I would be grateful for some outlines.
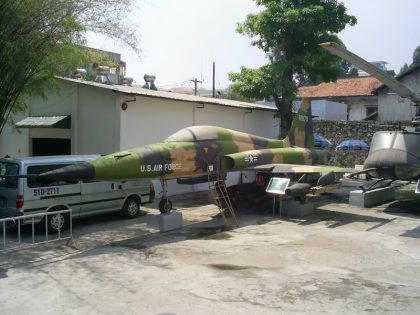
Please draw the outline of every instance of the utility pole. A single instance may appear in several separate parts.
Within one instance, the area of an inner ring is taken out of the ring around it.
[[[213,84],[212,93],[212,97],[215,98],[215,62],[213,62]]]
[[[194,82],[195,86],[195,94],[197,97],[197,83],[203,83],[203,81],[199,81],[197,80],[199,79],[195,78],[189,81]]]

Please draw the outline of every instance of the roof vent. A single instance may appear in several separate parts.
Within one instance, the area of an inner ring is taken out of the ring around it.
[[[110,72],[110,67],[106,66],[98,66],[96,69],[98,75],[108,75]]]
[[[142,87],[146,89],[155,90],[157,91],[158,90],[154,82],[156,78],[156,76],[152,75],[146,75],[148,74],[144,75],[145,84]]]
[[[122,85],[126,85],[131,86],[133,82],[133,78],[129,77],[122,77],[121,79],[121,83]]]
[[[106,66],[97,66],[96,68],[97,76],[95,80],[95,82],[101,83],[104,84],[112,84],[112,83],[108,75],[110,74],[110,67]]]
[[[82,80],[86,77],[87,73],[87,70],[85,69],[79,68],[75,70],[73,74],[73,78]]]

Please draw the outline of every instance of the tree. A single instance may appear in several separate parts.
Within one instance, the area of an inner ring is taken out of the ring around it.
[[[417,46],[417,47],[413,53],[413,58],[412,56],[413,60],[412,65],[415,66],[420,64],[420,46]]]
[[[349,78],[358,77],[358,69],[351,65],[350,63],[343,60],[340,64],[339,67],[339,72],[337,77],[340,78]],[[316,85],[322,82],[321,78],[317,78],[317,80],[315,81],[311,81],[308,77],[307,75],[303,74],[304,75],[299,75],[297,79],[298,84],[299,88],[301,86],[312,85]]]
[[[403,67],[400,68],[399,74],[401,74],[407,71],[407,69],[408,71],[410,67],[406,62],[403,66]]]
[[[420,46],[419,46],[414,50],[412,58],[412,62],[409,66],[406,62],[404,65],[400,70],[399,74],[401,74],[416,66],[420,64]]]
[[[246,21],[238,24],[237,31],[252,38],[252,45],[257,46],[265,52],[270,63],[258,69],[249,69],[242,67],[240,73],[230,73],[230,79],[233,83],[230,88],[239,93],[257,98],[265,98],[272,97],[278,109],[281,120],[281,135],[284,136],[289,131],[292,118],[291,108],[296,93],[299,80],[321,81],[328,81],[335,80],[340,72],[340,59],[317,47],[320,42],[333,41],[341,43],[336,34],[345,28],[347,24],[352,25],[356,24],[356,17],[347,14],[344,5],[334,0],[253,0],[263,9],[257,13],[248,15]]]
[[[127,27],[125,16],[131,5],[131,0],[2,0],[0,6],[0,134],[11,112],[23,109],[25,96],[35,95],[44,96],[45,89],[55,87],[54,75],[64,74],[70,69],[74,69],[81,60],[91,58],[93,54],[79,48],[85,43],[85,37],[87,32],[101,33],[123,43],[137,51],[137,38],[131,28]]]
[[[340,64],[340,70],[339,77],[347,78],[358,77],[358,69],[355,67],[351,65],[352,64],[348,62],[343,60]]]

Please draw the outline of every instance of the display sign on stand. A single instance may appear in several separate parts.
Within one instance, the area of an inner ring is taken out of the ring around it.
[[[290,178],[282,178],[272,177],[267,185],[266,192],[269,193],[273,194],[273,217],[275,214],[275,210],[276,196],[279,196],[279,207],[278,212],[279,210],[279,214],[281,217],[282,196],[285,195],[285,192],[290,182]]]

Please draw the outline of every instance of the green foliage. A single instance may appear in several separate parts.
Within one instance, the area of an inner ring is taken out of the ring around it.
[[[401,74],[409,70],[410,66],[406,63],[402,66],[404,67],[401,67],[399,74]]]
[[[258,97],[272,95],[280,112],[282,133],[283,136],[290,127],[291,119],[291,108],[299,81],[309,81],[313,82],[335,80],[340,73],[340,61],[338,57],[331,56],[328,52],[318,48],[319,43],[329,41],[341,43],[336,34],[344,29],[346,25],[352,25],[356,24],[356,18],[347,14],[343,4],[334,0],[255,0],[256,4],[262,8],[259,12],[248,15],[246,21],[237,25],[237,32],[252,37],[252,45],[257,46],[265,52],[270,63],[259,69],[250,69],[242,68],[240,73],[230,74],[233,89],[244,95]],[[254,83],[256,87],[251,87]]]
[[[358,77],[358,69],[353,66],[349,63],[345,61],[341,61],[338,71],[339,71],[337,77],[340,78],[349,78]],[[315,81],[311,81],[307,76],[303,75],[298,75],[297,79],[298,85],[299,86],[316,85],[322,82],[321,78],[319,78]]]
[[[358,77],[358,69],[350,64],[349,62],[343,60],[340,65],[340,72],[339,77],[348,77],[346,78],[353,77]]]
[[[420,46],[419,46],[414,50],[412,58],[412,62],[409,66],[406,62],[404,65],[400,70],[399,75],[403,73],[420,64]]]
[[[26,96],[36,95],[45,97],[45,90],[57,88],[53,75],[63,75],[80,64],[80,60],[86,60],[90,58],[89,54],[80,49],[80,45],[84,45],[86,32],[95,32],[104,34],[123,43],[137,51],[137,40],[134,34],[126,24],[125,14],[129,11],[131,1],[127,0],[2,0],[0,4],[0,110],[0,133],[11,112],[22,109]]]
[[[420,64],[420,46],[418,46],[413,53],[413,60],[412,65],[415,66]]]
[[[277,74],[273,72],[273,67],[266,65],[260,68],[256,69],[252,69],[244,67],[241,67],[240,72],[234,73],[229,73],[229,80],[234,83],[230,86],[230,90],[243,96],[247,99],[258,99],[270,97],[272,94],[272,87],[275,86]]]
[[[224,92],[222,96],[224,99],[228,99],[233,100],[247,102],[255,102],[259,100],[255,98],[249,98],[244,95],[237,92],[230,87],[232,86],[228,86],[226,90]]]

